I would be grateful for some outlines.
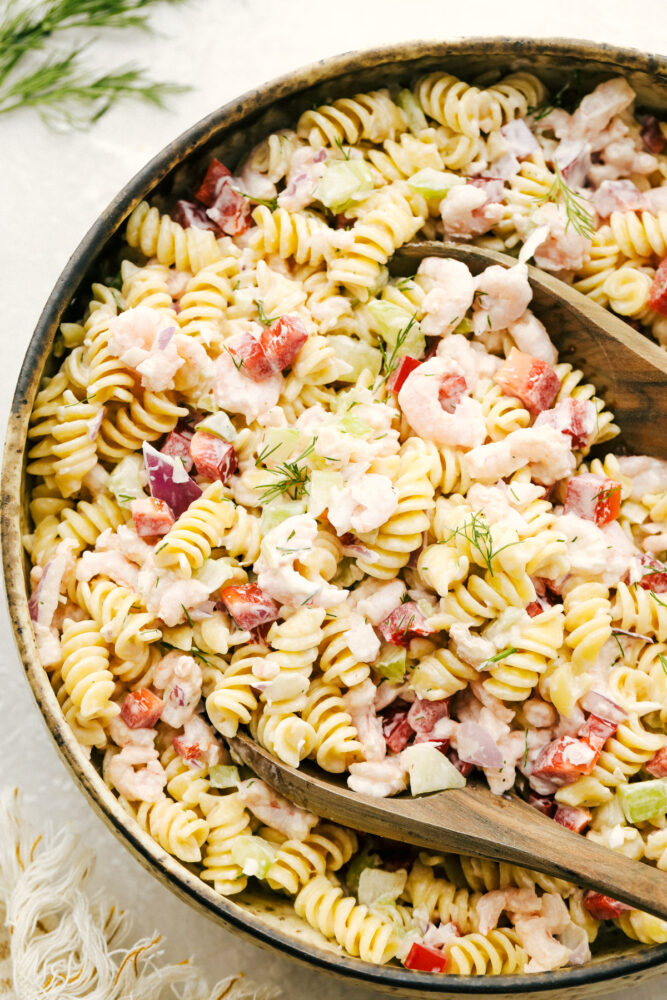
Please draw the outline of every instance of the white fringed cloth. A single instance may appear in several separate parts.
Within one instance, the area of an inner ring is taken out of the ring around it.
[[[105,893],[88,891],[86,885],[94,859],[71,830],[40,836],[33,830],[23,814],[17,792],[0,796],[0,1000],[168,1000],[277,1000],[281,992],[271,987],[260,987],[236,975],[209,987],[190,963],[168,964],[163,961],[159,935],[129,943],[130,919],[109,903]]]

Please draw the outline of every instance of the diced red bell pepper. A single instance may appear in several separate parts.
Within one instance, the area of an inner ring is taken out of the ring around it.
[[[542,606],[539,601],[533,601],[528,604],[525,609],[528,615],[532,618],[536,617],[543,613],[544,610]]]
[[[572,448],[581,449],[589,444],[597,426],[597,411],[595,405],[589,400],[581,400],[568,397],[549,409],[542,411],[535,420],[535,426],[551,426],[572,439]]]
[[[178,200],[171,214],[173,220],[185,229],[190,228],[196,228],[209,230],[217,232],[218,228],[214,221],[207,216],[205,208],[193,202],[182,200]]]
[[[434,728],[440,719],[449,717],[448,701],[444,699],[431,701],[424,699],[416,699],[410,707],[407,717],[409,723],[417,736],[416,742],[432,741]]]
[[[657,778],[667,777],[667,746],[658,751],[645,765],[645,769],[653,776]]]
[[[158,722],[164,708],[164,701],[147,688],[140,688],[127,694],[121,708],[120,717],[130,729],[151,728]]]
[[[244,584],[236,586],[228,586],[221,591],[221,599],[224,605],[234,620],[241,629],[251,630],[268,622],[276,621],[279,617],[279,605],[256,584]]]
[[[221,177],[217,196],[214,202],[207,210],[207,215],[219,228],[224,233],[231,236],[241,235],[249,229],[251,220],[251,201],[240,193],[233,179],[226,177]]]
[[[215,435],[202,431],[197,431],[192,438],[190,444],[190,454],[200,475],[211,481],[220,480],[226,484],[238,465],[237,455],[232,444]]]
[[[283,371],[293,363],[308,338],[308,334],[304,324],[299,316],[292,314],[284,314],[263,330],[260,340],[261,344],[274,372]]]
[[[585,893],[583,902],[585,907],[591,915],[600,920],[613,919],[634,908],[621,902],[601,893],[590,890]]]
[[[387,381],[386,385],[388,390],[397,394],[412,371],[419,367],[422,362],[408,355],[406,355],[401,358],[399,363]]]
[[[441,377],[439,388],[438,399],[443,410],[448,413],[453,413],[467,390],[467,382],[463,376],[451,374],[446,374]]]
[[[408,720],[408,711],[402,711],[388,712],[382,715],[382,725],[383,733],[387,747],[394,753],[398,753],[403,750],[414,734],[413,729]]]
[[[418,971],[436,973],[441,973],[445,971],[448,963],[448,958],[442,951],[425,945],[419,942],[414,942],[411,947],[404,961],[404,965],[406,968]]]
[[[600,752],[609,738],[614,735],[618,727],[618,723],[606,718],[602,718],[592,713],[578,731],[578,736],[589,744],[593,750]]]
[[[193,435],[192,432],[184,430],[174,430],[168,434],[161,449],[161,453],[170,457],[182,459],[185,471],[189,473],[193,467],[193,461],[190,451],[190,443]]]
[[[651,287],[649,291],[648,302],[649,307],[663,315],[667,315],[667,256],[661,262],[655,274]]]
[[[208,207],[211,207],[215,202],[220,190],[220,187],[224,179],[230,177],[231,173],[228,168],[217,159],[215,158],[210,162],[205,175],[199,188],[195,193],[195,198]]]
[[[137,534],[141,537],[164,535],[168,532],[175,521],[175,516],[168,504],[163,500],[152,497],[134,499],[130,505],[130,509]]]
[[[199,743],[185,740],[184,734],[173,738],[173,748],[183,760],[189,763],[203,762],[202,759],[203,750]]]
[[[544,796],[540,796],[531,792],[528,798],[528,803],[546,816],[552,817],[556,808],[556,804],[552,797]]]
[[[244,336],[233,339],[228,349],[235,358],[235,362],[242,372],[255,382],[261,382],[273,376],[276,370],[272,360],[268,358],[264,347],[258,338],[247,332]]]
[[[518,397],[532,413],[536,414],[548,409],[552,406],[561,387],[561,382],[553,369],[545,362],[528,354],[512,348],[508,357],[504,363],[493,376],[494,380],[506,394]]]
[[[599,751],[594,750],[586,741],[568,736],[564,736],[544,746],[536,761],[532,772],[532,776],[550,779],[556,783],[565,784],[573,782],[582,774],[590,774],[599,756]]]
[[[435,630],[427,621],[425,617],[415,602],[409,601],[394,609],[378,626],[379,630],[386,642],[407,647],[412,638],[426,636],[432,634]]]
[[[557,823],[574,832],[579,833],[589,824],[592,818],[592,814],[589,810],[565,805],[558,805],[553,818]]]
[[[568,480],[566,497],[564,507],[564,513],[572,513],[586,520],[593,521],[598,527],[602,527],[617,518],[620,512],[621,504],[621,484],[613,480],[604,478],[590,473],[584,473]]]
[[[645,554],[639,557],[639,561],[645,569],[638,583],[644,590],[650,590],[656,593],[667,593],[667,569],[664,564],[648,554]],[[656,572],[650,572],[653,568]]]
[[[454,749],[449,749],[447,756],[450,761],[453,765],[464,777],[468,777],[474,768],[473,764],[460,759],[457,753]]]

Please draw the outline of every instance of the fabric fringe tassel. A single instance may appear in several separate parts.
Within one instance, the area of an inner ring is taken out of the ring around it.
[[[280,990],[247,982],[240,976],[229,977],[210,988],[190,963],[166,964],[159,961],[163,955],[160,935],[128,943],[131,918],[106,902],[104,893],[86,891],[86,884],[93,866],[93,855],[72,831],[65,829],[45,837],[37,835],[25,818],[18,791],[0,796],[0,1000],[161,1000],[177,997],[181,1000],[278,1000]]]

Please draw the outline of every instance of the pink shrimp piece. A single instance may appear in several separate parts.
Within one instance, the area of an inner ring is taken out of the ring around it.
[[[159,661],[154,671],[153,686],[158,690],[164,692],[162,696],[165,704],[161,717],[162,721],[178,729],[190,720],[201,696],[202,672],[193,657],[175,650],[169,653]]]
[[[467,239],[486,233],[502,218],[504,209],[500,201],[491,199],[485,187],[479,187],[471,183],[452,188],[445,199],[441,202],[440,209],[445,235]]]
[[[136,368],[137,373],[141,375],[141,383],[144,388],[157,392],[161,392],[173,388],[175,375],[183,364],[183,360],[179,355],[173,327],[160,331],[156,337],[149,353],[140,363],[130,366]]]
[[[523,710],[526,720],[530,726],[537,729],[541,729],[553,727],[556,723],[558,715],[553,706],[539,698],[532,697],[523,703]]]
[[[182,334],[177,334],[174,338],[177,353],[182,362],[182,366],[178,367],[174,375],[174,388],[179,392],[192,395],[206,395],[211,389],[215,373],[214,365],[202,344],[192,337]]]
[[[597,86],[592,92],[584,97],[570,120],[569,137],[581,139],[593,139],[604,130],[613,118],[628,107],[635,99],[635,93],[625,79],[620,76],[606,81]]]
[[[486,935],[497,926],[500,917],[504,910],[525,914],[541,914],[541,902],[533,889],[525,888],[509,888],[496,890],[486,893],[478,900],[476,909],[479,919],[479,932]]]
[[[359,613],[370,621],[372,625],[379,625],[401,602],[406,592],[405,583],[398,579],[383,583],[372,578],[367,578],[350,595],[357,601],[356,608]]]
[[[642,193],[631,180],[624,179],[622,180],[604,180],[592,196],[591,200],[596,211],[601,219],[606,219],[615,211],[632,211],[643,207],[643,198]]]
[[[468,341],[464,336],[455,335],[443,338],[438,345],[436,353],[437,357],[453,359],[460,366],[469,391],[473,393],[480,378],[488,378],[493,376],[502,363],[500,358],[488,353],[482,344]]]
[[[185,724],[183,733],[175,737],[173,741],[174,748],[177,752],[191,767],[200,768],[206,765],[213,766],[220,764],[223,758],[224,751],[211,726],[206,723],[199,715],[193,715]]]
[[[344,696],[345,706],[357,731],[359,741],[362,745],[362,752],[366,761],[380,761],[386,756],[386,746],[382,729],[382,720],[376,716],[375,701],[376,689],[374,683],[368,678],[362,683],[351,687]]]
[[[157,732],[155,729],[141,727],[132,729],[124,720],[120,714],[111,719],[109,725],[109,733],[113,742],[122,748],[130,744],[134,744],[148,748],[153,748]]]
[[[353,791],[374,797],[387,797],[402,791],[407,787],[408,779],[408,772],[399,755],[380,760],[356,763],[350,764],[347,784]]]
[[[289,839],[304,840],[312,828],[320,821],[316,815],[294,805],[267,785],[264,781],[253,778],[238,783],[238,796],[242,803],[262,822],[281,833]]]
[[[546,926],[546,921],[541,917],[522,917],[515,919],[515,928],[523,947],[530,957],[530,961],[527,965],[525,971],[531,973],[547,971],[561,967],[569,962],[570,950],[554,939]]]
[[[151,349],[159,331],[165,324],[164,318],[158,311],[142,306],[138,306],[124,311],[113,318],[109,325],[109,335],[108,344],[110,352],[127,364],[132,367],[141,362]]]
[[[233,347],[234,337],[227,341],[226,349],[219,355],[214,364],[215,370],[214,395],[219,406],[231,413],[242,413],[248,421],[255,420],[277,404],[284,385],[284,377],[278,372],[259,382],[255,381],[243,374],[242,366],[238,365],[228,351]],[[245,341],[245,334],[241,333],[239,337]]]
[[[371,473],[361,476],[358,481],[350,483],[334,492],[328,507],[328,518],[339,536],[351,531],[357,534],[366,533],[378,528],[388,520],[398,507],[398,491],[387,476]]]
[[[622,474],[632,479],[631,488],[631,499],[640,501],[647,494],[660,493],[667,490],[667,461],[647,456],[619,456],[619,464]]]
[[[82,554],[76,569],[76,579],[86,583],[98,575],[104,575],[120,586],[136,589],[138,581],[138,569],[117,551],[107,551],[97,552],[87,551]]]
[[[554,272],[580,269],[588,259],[591,246],[591,238],[581,234],[570,224],[564,206],[550,203],[538,207],[531,217],[531,226],[548,226],[548,236],[535,251],[535,261],[538,266]]]
[[[434,357],[423,363],[408,376],[398,395],[398,402],[406,418],[416,434],[439,445],[455,447],[472,448],[481,444],[487,434],[481,404],[467,395],[463,396],[451,412],[446,412],[440,401],[440,388],[444,377],[452,375],[463,376],[461,366],[452,359]]]
[[[517,320],[509,325],[508,329],[519,350],[529,354],[553,366],[558,361],[558,353],[550,338],[545,325],[527,308],[523,315]]]
[[[420,324],[423,334],[442,336],[453,331],[465,316],[473,301],[474,291],[474,283],[472,275],[466,265],[456,260],[432,257],[424,259],[418,269],[418,276],[428,279],[431,285],[423,301],[422,307],[425,314]]]
[[[105,552],[118,551],[129,560],[142,567],[152,554],[153,547],[138,536],[135,529],[126,525],[121,525],[114,534],[109,528],[99,536],[95,547],[97,552]]]
[[[127,799],[148,802],[156,802],[163,798],[164,794],[163,790],[167,780],[166,774],[158,759],[157,749],[129,743],[109,760],[107,768],[107,777],[119,793]]]
[[[530,465],[531,477],[542,485],[549,485],[572,474],[576,463],[570,446],[571,440],[553,427],[542,426],[517,429],[509,434],[505,439],[473,448],[466,457],[471,477],[485,483],[491,483],[508,476],[526,465]]]
[[[478,336],[488,331],[503,330],[522,317],[532,298],[532,290],[528,281],[528,274],[526,266],[518,265],[508,269],[498,265],[492,265],[484,270],[475,280],[476,300],[474,304],[473,323],[474,333]]]

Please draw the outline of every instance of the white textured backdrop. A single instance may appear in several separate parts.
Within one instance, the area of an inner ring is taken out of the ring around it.
[[[218,106],[253,87],[307,63],[352,49],[421,38],[448,39],[481,34],[575,37],[667,53],[667,0],[559,0],[551,5],[530,0],[475,0],[469,3],[440,0],[195,0],[186,6],[159,6],[152,16],[158,35],[126,32],[106,34],[89,55],[106,68],[134,59],[150,67],[153,76],[193,85],[193,90],[172,100],[168,114],[130,103],[113,110],[87,133],[56,134],[43,126],[32,112],[19,112],[0,120],[0,301],[1,305],[0,426],[5,426],[13,388],[27,343],[43,305],[64,264],[98,214],[132,175],[168,141]],[[165,936],[172,959],[193,955],[212,980],[241,968],[262,981],[282,984],[288,1000],[308,1000],[316,990],[321,1000],[347,995],[363,1000],[375,995],[304,969],[238,939],[191,910],[147,874],[95,816],[60,759],[36,709],[16,653],[5,607],[0,610],[0,783],[20,785],[33,819],[72,823],[98,855],[97,878],[121,904],[135,914],[137,931],[148,933],[157,927]],[[642,1000],[662,1000],[667,993],[667,977],[642,990]],[[607,995],[609,1000],[630,1000],[630,989]]]

